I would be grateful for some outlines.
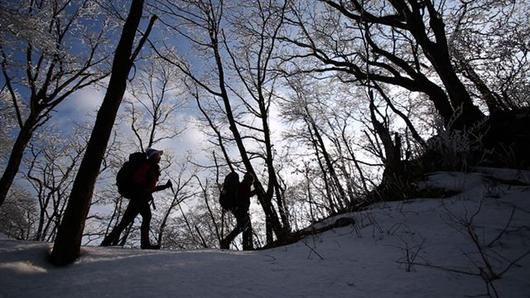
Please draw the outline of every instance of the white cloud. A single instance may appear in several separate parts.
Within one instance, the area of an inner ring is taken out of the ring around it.
[[[176,115],[178,123],[182,123],[183,128],[185,125],[186,130],[180,135],[172,139],[166,140],[160,144],[160,147],[165,150],[169,150],[177,158],[182,158],[189,153],[191,153],[194,160],[203,160],[205,157],[204,149],[208,148],[209,144],[205,135],[199,128],[199,120],[193,115],[183,112]]]
[[[58,107],[57,111],[60,113],[64,113],[68,115],[73,119],[80,119],[77,117],[88,117],[87,115],[98,110],[101,105],[106,89],[102,88],[92,87],[87,87],[75,93],[61,105]]]
[[[66,133],[77,124],[87,123],[91,125],[95,122],[95,116],[104,98],[106,89],[104,88],[94,86],[90,86],[76,92],[55,108],[56,113],[49,122],[62,130]]]

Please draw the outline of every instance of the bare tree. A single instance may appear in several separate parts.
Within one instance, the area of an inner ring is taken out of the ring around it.
[[[37,241],[52,241],[57,229],[66,204],[67,193],[70,189],[71,183],[73,182],[72,173],[76,168],[83,152],[83,146],[74,140],[72,143],[62,142],[51,134],[46,137],[50,143],[46,142],[44,146],[40,149],[36,148],[33,144],[30,144],[31,157],[28,161],[29,164],[26,176],[32,187],[37,195],[39,210],[38,223],[33,239]]]
[[[128,108],[131,118],[131,128],[135,136],[141,151],[165,140],[172,139],[181,134],[186,126],[176,122],[177,119],[173,115],[176,111],[184,106],[185,102],[182,95],[183,90],[176,84],[179,82],[179,74],[177,70],[165,61],[156,57],[152,57],[141,69],[137,79],[132,83],[130,88],[132,96],[127,102],[129,104]]]
[[[268,181],[264,199],[270,202],[274,196],[281,220],[285,230],[290,230],[288,216],[284,200],[282,187],[279,180],[279,172],[275,165],[275,155],[270,127],[271,115],[270,109],[275,95],[278,76],[272,71],[274,60],[274,56],[277,51],[278,36],[283,24],[287,1],[280,2],[270,1],[251,1],[246,5],[242,5],[240,15],[244,12],[248,14],[243,23],[239,18],[234,24],[235,29],[234,35],[244,37],[239,39],[236,48],[228,46],[228,42],[234,42],[223,36],[223,42],[232,62],[233,67],[244,86],[248,99],[243,94],[231,88],[234,93],[241,99],[249,114],[255,117],[260,121],[260,125],[251,125],[239,123],[243,128],[247,128],[256,132],[258,144],[264,147],[263,153],[256,155],[262,159],[266,166]],[[269,236],[269,241],[273,239]]]
[[[176,177],[172,177],[175,182],[172,188],[172,198],[170,202],[163,213],[157,232],[157,241],[158,245],[162,245],[162,240],[163,240],[166,227],[167,227],[168,221],[174,210],[177,206],[186,200],[191,198],[195,196],[196,192],[191,189],[193,185],[191,182],[194,177],[194,173],[187,173],[188,170],[186,166],[190,164],[186,161],[181,165]]]
[[[53,241],[66,206],[68,196],[85,147],[90,129],[82,125],[76,125],[75,129],[68,134],[55,130],[50,126],[45,134],[37,134],[29,145],[30,153],[25,159],[26,167],[25,178],[33,190],[32,196],[37,198],[38,210],[37,223],[31,239],[38,241]],[[113,152],[116,146],[116,135],[114,135],[105,156],[99,175],[105,175],[111,167]],[[101,203],[99,198],[91,201],[91,205]],[[87,220],[98,217],[97,215],[90,215]]]
[[[458,120],[454,122],[455,128],[469,127],[484,116],[473,103],[467,90],[454,69],[451,63],[442,14],[432,1],[401,0],[397,1],[383,1],[376,3],[361,1],[343,1],[323,0],[325,7],[296,3],[292,7],[289,24],[296,33],[283,39],[301,49],[286,57],[286,65],[295,62],[290,72],[310,71],[340,73],[348,81],[354,81],[364,84],[371,80],[400,87],[415,92],[420,92],[427,95],[447,124],[454,115],[456,110],[462,110]],[[306,62],[308,57],[313,57],[322,64],[296,63],[297,59]],[[433,73],[439,78],[444,88],[431,79]],[[367,45],[370,51],[363,50]]]
[[[35,202],[31,194],[23,189],[19,185],[15,185],[11,190],[10,195],[2,206],[0,206],[0,232],[11,238],[22,240],[31,240],[34,233],[38,211]]]
[[[345,190],[339,178],[334,159],[331,155],[329,147],[325,142],[320,123],[318,123],[315,114],[325,111],[318,104],[318,93],[308,94],[313,91],[309,88],[304,88],[304,80],[296,79],[289,80],[289,87],[293,90],[294,94],[290,100],[286,102],[283,112],[284,117],[291,121],[302,121],[305,125],[305,133],[301,134],[296,133],[295,136],[305,138],[309,143],[314,151],[319,166],[324,177],[325,187],[327,192],[328,206],[332,214],[345,209],[345,205],[349,201]],[[324,112],[324,118],[330,115]]]
[[[5,85],[0,91],[0,124],[3,128],[0,132],[0,163],[3,167],[6,164],[9,157],[9,150],[12,146],[13,142],[11,134],[13,133],[16,126],[16,119],[14,111],[10,101],[8,92]]]
[[[100,81],[108,75],[108,71],[100,67],[107,61],[105,43],[107,38],[106,33],[112,29],[105,21],[97,30],[85,25],[87,19],[93,19],[99,12],[96,1],[88,0],[57,0],[55,1],[22,1],[10,4],[7,8],[40,20],[39,27],[44,28],[54,47],[44,48],[36,44],[40,39],[25,39],[19,40],[14,43],[0,43],[0,64],[4,81],[16,116],[18,131],[8,162],[0,180],[0,205],[4,201],[18,171],[25,150],[35,130],[45,124],[53,114],[54,109],[77,91]],[[76,52],[72,50],[72,40],[79,41],[80,39],[84,41],[76,45]]]
[[[6,3],[0,3],[0,34],[3,46],[16,44],[21,39],[25,42],[29,42],[33,44],[35,48],[42,49],[40,50],[46,49],[49,51],[53,51],[56,47],[53,41],[52,35],[46,30],[49,27],[41,25],[46,22],[47,15],[45,14],[34,13],[26,11],[22,11],[11,5]]]
[[[135,80],[130,86],[131,97],[126,99],[127,106],[126,113],[130,120],[130,128],[134,137],[132,146],[143,152],[150,147],[156,146],[168,140],[173,140],[186,129],[186,124],[182,124],[174,114],[185,105],[186,101],[182,95],[182,91],[178,84],[180,72],[163,60],[156,57],[149,57],[147,61],[140,67]],[[111,230],[111,223],[115,226],[119,223],[124,210],[123,198],[115,195],[114,202],[114,209],[105,233]],[[174,157],[169,151],[163,155],[162,170],[170,170],[173,164],[172,160]],[[125,245],[130,234],[135,234],[135,229],[132,222],[125,230],[125,232],[117,244]],[[179,171],[176,175],[180,182],[183,174]],[[169,214],[175,206],[166,209],[165,214]],[[180,198],[180,192],[176,197]]]
[[[269,118],[270,101],[273,96],[274,80],[268,73],[278,34],[282,23],[285,5],[277,7],[267,7],[262,1],[258,1],[252,6],[244,6],[255,15],[249,16],[251,21],[250,28],[244,28],[241,22],[239,28],[249,36],[247,32],[255,26],[261,29],[253,33],[249,43],[240,43],[239,52],[230,45],[232,41],[223,30],[225,7],[223,2],[214,3],[207,1],[183,1],[176,3],[168,1],[158,1],[158,6],[164,16],[162,22],[192,42],[200,51],[208,53],[212,63],[212,72],[207,75],[211,78],[200,78],[201,74],[196,72],[175,55],[161,55],[161,57],[172,63],[190,78],[204,92],[215,99],[229,127],[232,137],[230,138],[236,146],[246,171],[256,177],[260,177],[251,160],[258,157],[265,162],[269,181],[266,189],[259,178],[255,180],[254,186],[258,192],[258,199],[263,207],[266,218],[278,238],[282,238],[288,229],[287,215],[279,187],[277,173],[274,169],[272,143],[270,139]],[[235,101],[241,102],[247,109],[246,113],[258,119],[261,123],[258,127],[243,123],[234,106]],[[245,140],[252,140],[264,148],[265,154],[249,150]],[[233,73],[240,82],[242,90],[230,82],[230,67],[233,67]],[[280,212],[281,222],[272,201],[273,195],[277,198],[276,203]],[[241,54],[245,57],[241,62],[236,57]],[[244,134],[245,130],[250,130],[253,134]],[[248,47],[254,45],[246,51],[244,47]],[[272,240],[271,233],[268,240]]]
[[[530,32],[529,19],[527,12],[530,6],[527,2],[481,0],[470,2],[463,2],[449,13],[451,27],[447,30],[450,34],[448,40],[451,55],[458,71],[469,81],[468,88],[474,96],[483,99],[492,115],[497,112],[515,110],[528,107],[529,98],[527,92],[529,85],[527,76],[530,71],[529,46],[528,32]]]
[[[57,265],[65,265],[71,263],[79,256],[81,240],[85,222],[89,209],[91,199],[98,174],[119,107],[121,103],[126,87],[127,76],[135,60],[147,38],[157,17],[152,17],[146,31],[134,50],[133,45],[143,9],[143,0],[133,0],[129,14],[123,26],[123,31],[114,56],[112,71],[106,94],[97,116],[92,133],[75,179],[65,213],[58,231],[51,257],[52,262]]]

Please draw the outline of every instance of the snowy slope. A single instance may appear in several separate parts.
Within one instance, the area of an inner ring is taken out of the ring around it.
[[[311,237],[292,245],[269,250],[246,252],[211,250],[187,251],[146,251],[130,249],[86,247],[80,261],[66,268],[52,268],[45,260],[49,244],[0,240],[0,297],[249,297],[467,297],[486,293],[486,284],[478,274],[485,265],[465,225],[472,217],[472,227],[495,274],[510,268],[492,284],[501,297],[530,297],[530,254],[530,207],[530,172],[502,171],[481,168],[481,173],[437,173],[430,176],[422,187],[434,186],[461,191],[459,195],[444,199],[417,199],[401,202],[381,203],[365,211],[347,215],[355,218],[356,224]],[[419,264],[407,266],[407,259]],[[500,235],[500,239],[486,246]],[[520,256],[526,256],[511,265]]]

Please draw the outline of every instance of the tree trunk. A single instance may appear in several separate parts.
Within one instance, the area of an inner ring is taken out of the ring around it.
[[[434,35],[436,42],[431,41],[427,35],[423,17],[417,8],[409,12],[407,23],[410,31],[423,50],[427,58],[432,64],[441,80],[448,94],[454,111],[460,110],[460,114],[454,119],[453,128],[459,129],[471,126],[480,120],[484,118],[484,114],[474,105],[469,93],[462,82],[458,77],[452,65],[449,53],[448,44],[446,37],[445,26],[441,17],[435,9],[432,2],[429,0],[424,3],[428,7],[429,17],[429,23]],[[400,5],[404,5],[404,1],[397,1],[402,2]],[[395,7],[399,9],[399,5]]]
[[[222,60],[221,57],[218,46],[218,41],[215,35],[211,36],[214,54],[218,70],[219,78],[219,86],[221,90],[221,96],[224,105],[227,118],[230,126],[229,128],[231,131],[235,141],[243,163],[247,171],[255,177],[257,176],[251,163],[235,120],[232,110],[227,90],[225,84],[225,78]],[[282,225],[275,210],[270,198],[267,198],[265,189],[259,180],[255,178],[254,182],[254,186],[258,194],[258,199],[263,209],[265,214],[278,238],[283,239],[287,232]]]
[[[395,141],[392,141],[391,133],[386,125],[377,120],[375,113],[376,109],[372,91],[370,91],[370,114],[372,123],[375,131],[381,140],[382,141],[385,153],[384,165],[385,167],[380,187],[383,192],[381,195],[385,196],[388,195],[400,195],[393,191],[399,191],[399,180],[403,173],[403,167],[401,159],[401,140],[397,132],[395,135]]]
[[[309,118],[307,121],[309,125],[311,125],[314,135],[322,152],[321,152],[325,161],[331,180],[339,193],[340,198],[338,200],[339,208],[342,209],[344,208],[343,204],[347,199],[347,197],[343,187],[342,186],[339,179],[334,167],[332,160],[327,150],[324,142],[316,124],[309,114],[309,110],[305,106],[306,112],[309,116]]]
[[[329,205],[329,210],[330,214],[334,214],[338,211],[333,200],[333,197],[331,189],[330,182],[327,176],[327,172],[321,159],[319,151],[319,147],[316,140],[314,138],[314,134],[313,134],[311,126],[310,127],[308,123],[308,130],[311,135],[311,142],[315,151],[316,159],[322,174],[322,179],[324,183],[325,189],[325,195]]]
[[[278,182],[276,176],[276,184],[274,187],[277,200],[278,209],[283,226],[286,231],[289,232],[291,231],[291,227],[289,221],[289,214],[287,206],[285,202],[285,197]]]
[[[8,163],[0,181],[0,206],[4,203],[10,188],[19,169],[23,156],[25,150],[32,136],[33,132],[37,119],[36,115],[33,112],[24,123],[18,135],[14,144],[9,158]]]
[[[453,49],[452,52],[454,58],[460,67],[464,71],[463,75],[469,79],[475,86],[481,95],[488,108],[490,115],[509,109],[502,101],[498,101],[499,96],[492,91],[476,72],[472,66],[457,49]]]
[[[65,265],[73,262],[80,255],[80,248],[86,217],[89,211],[90,203],[101,164],[122,98],[126,88],[127,77],[132,65],[131,56],[134,41],[143,10],[143,0],[133,0],[114,57],[112,72],[105,96],[97,115],[96,121],[82,161],[72,188],[67,207],[56,238],[50,260],[56,265]]]
[[[41,235],[44,233],[42,233],[44,226],[45,209],[43,208],[42,207],[39,213],[38,227],[35,235],[33,239],[35,241],[42,241],[42,238],[45,238]]]
[[[266,223],[265,221],[266,227],[266,244],[268,245],[272,243],[273,243],[274,239],[273,238],[273,230],[271,221],[269,217],[266,217]]]
[[[458,129],[472,126],[474,124],[478,121],[483,119],[484,117],[483,113],[474,104],[469,94],[464,85],[458,77],[451,63],[447,49],[441,51],[438,46],[430,50],[432,51],[426,57],[433,57],[430,59],[433,64],[445,87],[454,110],[458,113],[458,110],[461,109],[459,116],[455,118],[454,127]]]
[[[283,199],[280,191],[276,191],[279,187],[278,179],[274,165],[273,158],[272,143],[270,135],[270,131],[268,121],[268,112],[264,104],[265,100],[260,91],[259,99],[260,97],[260,102],[259,106],[260,110],[263,129],[265,142],[266,152],[266,162],[268,173],[268,188],[266,194],[266,199],[270,202],[272,201],[272,197],[276,194],[278,210],[282,221],[284,231],[289,231],[290,228],[287,216],[287,212],[286,208],[283,203]]]

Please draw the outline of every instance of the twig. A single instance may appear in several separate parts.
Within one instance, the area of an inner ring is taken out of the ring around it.
[[[530,250],[529,250],[522,255],[510,263],[504,270],[499,273],[499,276],[501,276],[505,273],[514,265],[519,261],[526,257],[526,256],[530,255]]]
[[[514,214],[516,210],[513,206],[511,214],[505,226],[501,232],[497,235],[497,237],[492,240],[487,246],[487,247],[491,248],[495,242],[499,240],[507,230],[509,227],[513,218]]]
[[[447,271],[453,272],[466,275],[476,276],[480,276],[480,273],[476,273],[470,272],[465,271],[452,268],[443,267],[443,266],[434,265],[426,263],[421,263],[413,262],[412,265],[416,265],[421,266],[433,268],[442,270]],[[397,263],[402,264],[408,264],[408,262],[401,261],[397,261]]]
[[[306,241],[302,241],[303,244],[307,247],[314,253],[322,260],[324,260],[324,258],[312,247],[307,244]]]

